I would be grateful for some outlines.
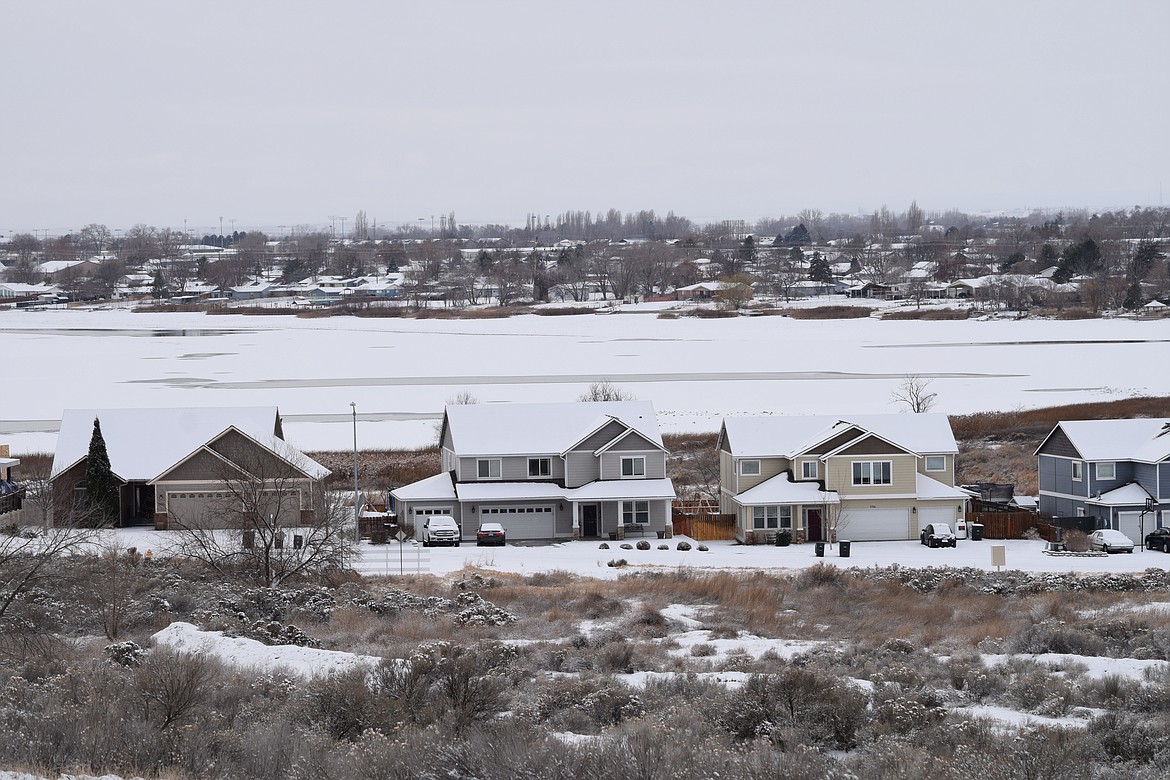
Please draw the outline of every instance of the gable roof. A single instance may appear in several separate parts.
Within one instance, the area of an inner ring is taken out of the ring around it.
[[[729,443],[732,457],[794,457],[852,427],[858,428],[914,453],[955,453],[958,449],[947,416],[942,414],[873,414],[836,417],[819,415],[797,416],[780,415],[724,418],[720,440]]]
[[[1129,460],[1151,463],[1160,462],[1170,457],[1170,418],[1140,418],[1136,419],[1121,419],[1061,421],[1041,444],[1041,449],[1056,430],[1062,430],[1082,457],[1089,461],[1122,461]]]
[[[302,456],[276,436],[278,413],[277,407],[224,407],[220,408],[88,409],[68,409],[63,413],[52,470],[54,477],[87,457],[95,417],[99,419],[113,472],[124,481],[150,481],[231,427],[272,449],[283,457]],[[314,466],[324,469],[305,457],[307,471]]]
[[[663,446],[653,405],[646,401],[615,401],[610,402],[583,402],[516,404],[478,404],[448,405],[445,410],[444,427],[450,436],[453,449],[459,456],[561,454],[614,419],[636,431],[657,447]]]

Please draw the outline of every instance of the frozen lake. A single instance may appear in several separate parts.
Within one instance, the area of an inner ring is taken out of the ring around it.
[[[713,431],[727,414],[874,413],[900,411],[890,398],[907,373],[929,378],[938,397],[934,411],[953,413],[1020,408],[1148,394],[1170,394],[1170,320],[960,321],[796,320],[778,317],[658,319],[659,306],[627,307],[619,314],[474,320],[260,317],[237,315],[143,314],[125,310],[0,311],[0,345],[12,373],[5,377],[0,414],[0,442],[11,442],[14,453],[52,450],[62,409],[81,407],[147,407],[276,404],[286,417],[286,438],[304,450],[352,448],[351,401],[357,403],[359,447],[415,446],[432,441],[443,404],[465,390],[483,402],[574,400],[594,381],[605,379],[656,405],[664,432]]]

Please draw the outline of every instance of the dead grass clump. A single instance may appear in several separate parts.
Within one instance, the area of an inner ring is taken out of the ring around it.
[[[837,567],[823,563],[819,563],[814,566],[804,569],[797,575],[796,584],[799,589],[820,588],[829,587],[836,588],[844,586],[845,573]]]
[[[679,318],[679,314],[677,312],[665,311],[661,311],[657,316],[658,319],[675,320]]]
[[[509,318],[516,315],[526,314],[531,313],[531,310],[525,307],[492,307],[488,308],[465,309],[458,312],[457,317],[461,319],[473,319],[477,320],[486,319],[498,319]]]
[[[1085,552],[1089,551],[1091,546],[1089,536],[1084,532],[1077,529],[1065,529],[1062,533],[1062,539],[1067,550],[1074,552]]]
[[[738,317],[740,313],[736,310],[730,309],[706,308],[696,308],[685,312],[685,316],[707,319],[724,318]]]
[[[565,306],[563,307],[538,307],[531,310],[531,313],[542,316],[567,316],[576,315],[593,314],[597,311],[594,307],[578,306]]]
[[[1081,307],[1070,307],[1057,310],[1054,316],[1058,320],[1080,320],[1097,318],[1099,315],[1087,308]]]
[[[886,312],[881,315],[881,319],[886,320],[965,320],[969,318],[969,309],[939,308],[929,308],[927,309],[903,310]]]
[[[383,306],[368,306],[357,309],[352,312],[354,316],[366,318],[402,318],[408,314],[409,310],[402,306],[398,305],[385,305]]]
[[[794,319],[811,319],[815,320],[834,319],[853,319],[870,317],[876,309],[868,307],[856,306],[824,306],[812,308],[793,308],[782,310],[783,314]]]

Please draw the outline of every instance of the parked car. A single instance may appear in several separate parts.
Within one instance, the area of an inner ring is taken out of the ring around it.
[[[424,547],[444,544],[459,547],[461,539],[461,531],[455,520],[450,515],[432,515],[426,517],[422,532],[422,542]]]
[[[1126,535],[1119,531],[1110,529],[1099,529],[1089,535],[1091,549],[1103,551],[1107,553],[1116,552],[1134,553],[1134,544]]]
[[[1160,550],[1166,553],[1170,553],[1170,527],[1163,527],[1157,529],[1146,535],[1145,540],[1145,545],[1146,549],[1155,550]]]
[[[477,546],[484,546],[493,545],[504,546],[506,543],[506,531],[500,523],[494,522],[489,522],[482,524],[477,532],[476,539]]]
[[[949,546],[952,547],[957,547],[957,539],[955,535],[948,524],[942,523],[932,523],[925,526],[920,533],[920,543],[932,548]]]

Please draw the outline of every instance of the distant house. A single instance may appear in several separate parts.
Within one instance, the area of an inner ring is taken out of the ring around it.
[[[838,417],[785,415],[725,418],[718,441],[720,464],[720,512],[736,516],[737,538],[748,543],[786,529],[810,541],[831,539],[834,532],[848,540],[904,540],[917,538],[921,527],[932,522],[952,524],[964,513],[969,495],[954,486],[956,442],[945,414],[893,414]]]
[[[324,508],[322,481],[330,472],[284,441],[279,411],[274,407],[234,408],[97,409],[64,411],[51,473],[54,506],[66,511],[84,502],[89,447],[95,418],[99,420],[113,472],[120,486],[119,525],[151,524],[160,529],[182,526],[221,527],[231,525],[240,485],[249,485],[266,498],[279,523],[291,527],[308,523]]]
[[[1170,418],[1147,418],[1070,421],[1060,421],[1037,449],[1040,512],[1052,516],[1078,516],[1095,518],[1097,527],[1119,530],[1140,545],[1145,533],[1165,524],[1164,510],[1170,503]]]
[[[712,281],[710,282],[702,282],[678,288],[675,292],[675,298],[679,301],[702,300],[711,300],[723,289],[728,285],[719,281]]]
[[[418,535],[426,515],[449,514],[460,524],[464,538],[473,538],[481,522],[501,522],[510,540],[601,538],[631,533],[672,535],[670,507],[676,492],[666,474],[666,455],[653,406],[646,401],[587,403],[447,405],[444,415],[440,440],[442,473],[392,491],[402,517],[413,521]]]

